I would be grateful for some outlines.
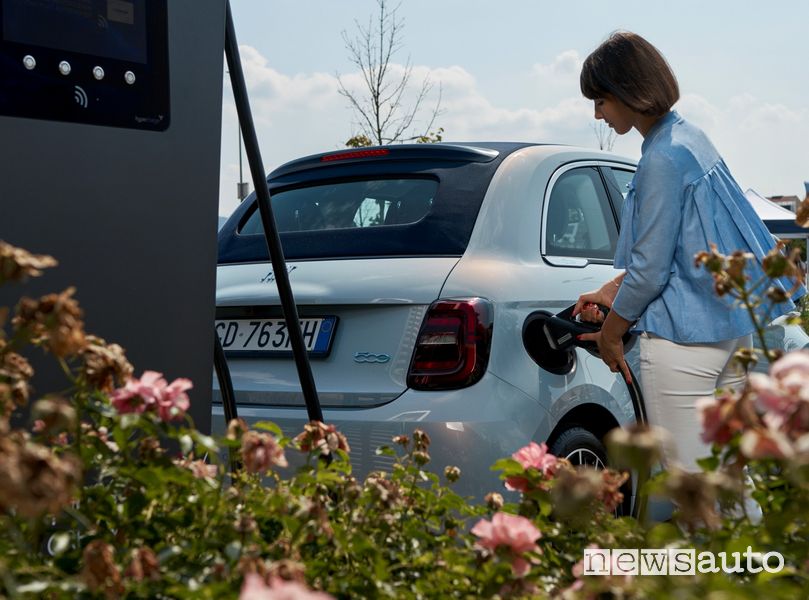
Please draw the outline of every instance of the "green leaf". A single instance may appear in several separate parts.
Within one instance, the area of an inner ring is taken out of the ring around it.
[[[281,429],[278,425],[273,422],[269,421],[260,421],[253,424],[254,428],[269,432],[274,434],[277,438],[281,438],[286,437]]]

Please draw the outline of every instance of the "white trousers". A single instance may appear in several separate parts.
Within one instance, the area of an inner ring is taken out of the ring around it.
[[[752,347],[752,336],[748,335],[732,340],[709,344],[678,344],[644,332],[640,337],[640,353],[641,387],[649,423],[664,428],[672,434],[677,457],[666,452],[665,461],[677,460],[686,470],[695,471],[700,470],[695,461],[710,455],[710,445],[701,441],[701,426],[695,404],[700,397],[713,396],[716,387],[740,389],[747,376],[732,357],[739,348]]]

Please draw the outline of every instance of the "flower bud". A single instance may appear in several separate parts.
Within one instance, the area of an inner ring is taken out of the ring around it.
[[[493,511],[498,511],[502,508],[504,504],[504,500],[503,496],[499,493],[495,492],[490,492],[484,497],[484,501],[489,509]]]
[[[456,466],[446,466],[444,472],[446,478],[450,483],[454,483],[460,478],[461,474],[461,470]]]
[[[422,466],[426,464],[430,461],[430,455],[425,451],[419,450],[413,452],[412,456],[414,461],[417,465]]]
[[[787,294],[782,288],[773,286],[768,288],[766,292],[766,296],[772,303],[777,304],[785,302],[789,299]]]

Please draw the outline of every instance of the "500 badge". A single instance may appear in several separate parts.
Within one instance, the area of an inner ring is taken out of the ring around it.
[[[353,356],[355,362],[360,363],[386,363],[390,361],[391,357],[386,354],[378,354],[366,352],[356,352]]]

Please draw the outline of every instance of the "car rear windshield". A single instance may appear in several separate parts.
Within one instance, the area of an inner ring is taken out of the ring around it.
[[[493,176],[504,157],[524,144],[492,144],[492,149],[461,147],[433,147],[429,144],[391,147],[383,158],[323,161],[319,155],[292,162],[273,171],[268,179],[273,214],[278,228],[285,257],[290,260],[430,256],[460,256],[465,252],[482,202]],[[219,264],[262,262],[269,259],[256,199],[253,193],[237,209],[219,233]]]
[[[430,179],[376,179],[368,180],[330,183],[279,192],[272,196],[273,212],[279,232],[308,232],[341,229],[385,228],[416,223],[429,213],[438,188],[438,182]],[[255,209],[239,231],[240,235],[252,235],[261,234],[263,230],[259,211]]]

